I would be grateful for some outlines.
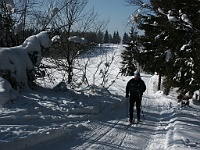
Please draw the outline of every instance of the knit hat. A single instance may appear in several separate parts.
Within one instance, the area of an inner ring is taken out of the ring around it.
[[[134,74],[135,76],[139,76],[140,78],[140,72],[139,71],[135,71]]]

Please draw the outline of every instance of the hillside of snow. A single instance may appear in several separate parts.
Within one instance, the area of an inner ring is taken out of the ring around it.
[[[80,88],[75,90],[68,89],[58,92],[51,89],[54,85],[46,78],[39,81],[43,87],[37,87],[33,90],[28,89],[22,92],[17,100],[6,104],[0,108],[0,150],[21,150],[25,149],[34,150],[69,150],[67,149],[79,150],[86,149],[91,150],[104,149],[109,150],[113,149],[126,150],[132,149],[161,150],[183,150],[200,149],[200,107],[199,102],[195,102],[191,98],[189,106],[183,107],[177,102],[175,90],[172,90],[168,96],[162,94],[162,91],[156,91],[158,75],[140,74],[148,87],[143,96],[142,105],[141,123],[127,128],[127,122],[128,118],[127,113],[127,101],[124,97],[126,84],[131,77],[125,77],[118,74],[121,60],[120,54],[124,48],[122,45],[105,45],[102,47],[97,47],[95,51],[87,54],[79,59],[83,64],[88,63],[88,67],[86,71],[88,81],[90,86]],[[62,71],[54,71],[58,84],[62,79]],[[108,75],[102,80],[103,72],[108,69]],[[100,69],[97,69],[98,65]]]

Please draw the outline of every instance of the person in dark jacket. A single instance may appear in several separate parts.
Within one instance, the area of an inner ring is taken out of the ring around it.
[[[134,105],[136,102],[137,117],[137,121],[135,122],[139,122],[140,120],[141,103],[143,93],[146,89],[146,86],[144,82],[140,77],[140,72],[136,71],[135,73],[134,71],[134,78],[132,78],[132,79],[128,81],[126,88],[126,98],[128,98],[129,98],[129,102],[130,103],[129,108],[129,123],[131,124],[133,120],[133,115]],[[129,93],[130,95],[130,99],[129,97]]]

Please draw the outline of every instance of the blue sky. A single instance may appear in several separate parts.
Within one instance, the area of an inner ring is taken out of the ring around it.
[[[130,29],[130,24],[128,27],[127,24],[131,14],[135,12],[135,10],[133,6],[127,6],[127,3],[126,5],[125,0],[89,0],[87,7],[90,8],[94,7],[95,11],[99,14],[100,19],[109,19],[109,23],[106,29],[108,30],[109,34],[113,35],[114,31],[118,31],[121,37],[124,33],[125,32],[129,33]]]

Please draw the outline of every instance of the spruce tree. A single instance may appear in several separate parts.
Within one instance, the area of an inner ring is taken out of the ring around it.
[[[138,48],[136,47],[137,37],[137,32],[134,31],[134,28],[132,28],[130,34],[130,38],[132,41],[128,44],[127,48],[126,46],[125,48],[121,54],[122,60],[121,64],[122,64],[121,68],[120,73],[125,76],[130,76],[134,75],[134,72],[137,68],[136,63],[134,57],[138,52]]]
[[[121,38],[118,31],[117,30],[116,37],[116,44],[119,44],[121,42]]]
[[[156,90],[161,90],[161,76],[166,76],[170,70],[171,68],[166,66],[170,66],[172,63],[171,59],[166,60],[166,57],[167,51],[171,51],[170,45],[166,44],[167,36],[168,33],[165,28],[168,26],[166,18],[150,14],[146,15],[148,16],[143,16],[143,22],[139,25],[139,29],[140,29],[145,31],[145,35],[140,37],[140,43],[137,43],[142,45],[142,48],[137,55],[136,54],[134,59],[135,59],[145,71],[152,74],[156,72],[159,76],[158,89]]]
[[[112,43],[116,44],[117,42],[117,36],[115,31],[113,34],[113,36]]]
[[[100,30],[97,34],[97,43],[102,44],[103,42],[103,34]]]
[[[191,1],[185,0],[176,0],[178,1],[170,0],[161,1],[159,0],[150,0],[151,4],[150,9],[153,10],[153,13],[145,14],[141,14],[141,19],[138,28],[144,30],[144,34],[141,38],[140,41],[143,48],[135,55],[134,59],[144,66],[145,71],[150,72],[156,72],[165,77],[165,88],[169,91],[170,86],[178,87],[180,92],[184,94],[188,91],[192,93],[199,88],[200,79],[199,75],[200,71],[199,65],[200,57],[199,49],[200,45],[199,43],[200,35],[200,15],[199,11],[200,5],[200,1],[196,0]]]
[[[180,0],[176,1],[170,0],[163,1],[155,0],[151,0],[152,5],[159,15],[167,21],[165,24],[161,24],[161,26],[164,26],[166,36],[169,36],[164,44],[168,46],[171,50],[173,54],[173,65],[170,66],[171,70],[170,74],[163,74],[168,78],[167,82],[173,86],[178,87],[181,94],[185,94],[187,92],[193,93],[195,90],[199,89],[200,77],[199,78],[200,68],[199,64],[200,62],[200,55],[199,50],[200,46],[199,42],[200,36],[200,16],[199,11],[200,5],[200,1],[196,0],[191,1],[185,0]]]
[[[124,44],[128,44],[130,41],[128,34],[125,32],[123,36],[122,43]]]
[[[14,22],[11,15],[12,15],[11,11],[7,8],[6,1],[0,1],[0,23],[1,21],[0,26],[0,47],[8,47],[13,46],[15,45],[15,41],[13,32],[12,32],[14,24]]]
[[[109,43],[109,35],[107,29],[104,36],[104,43]]]

